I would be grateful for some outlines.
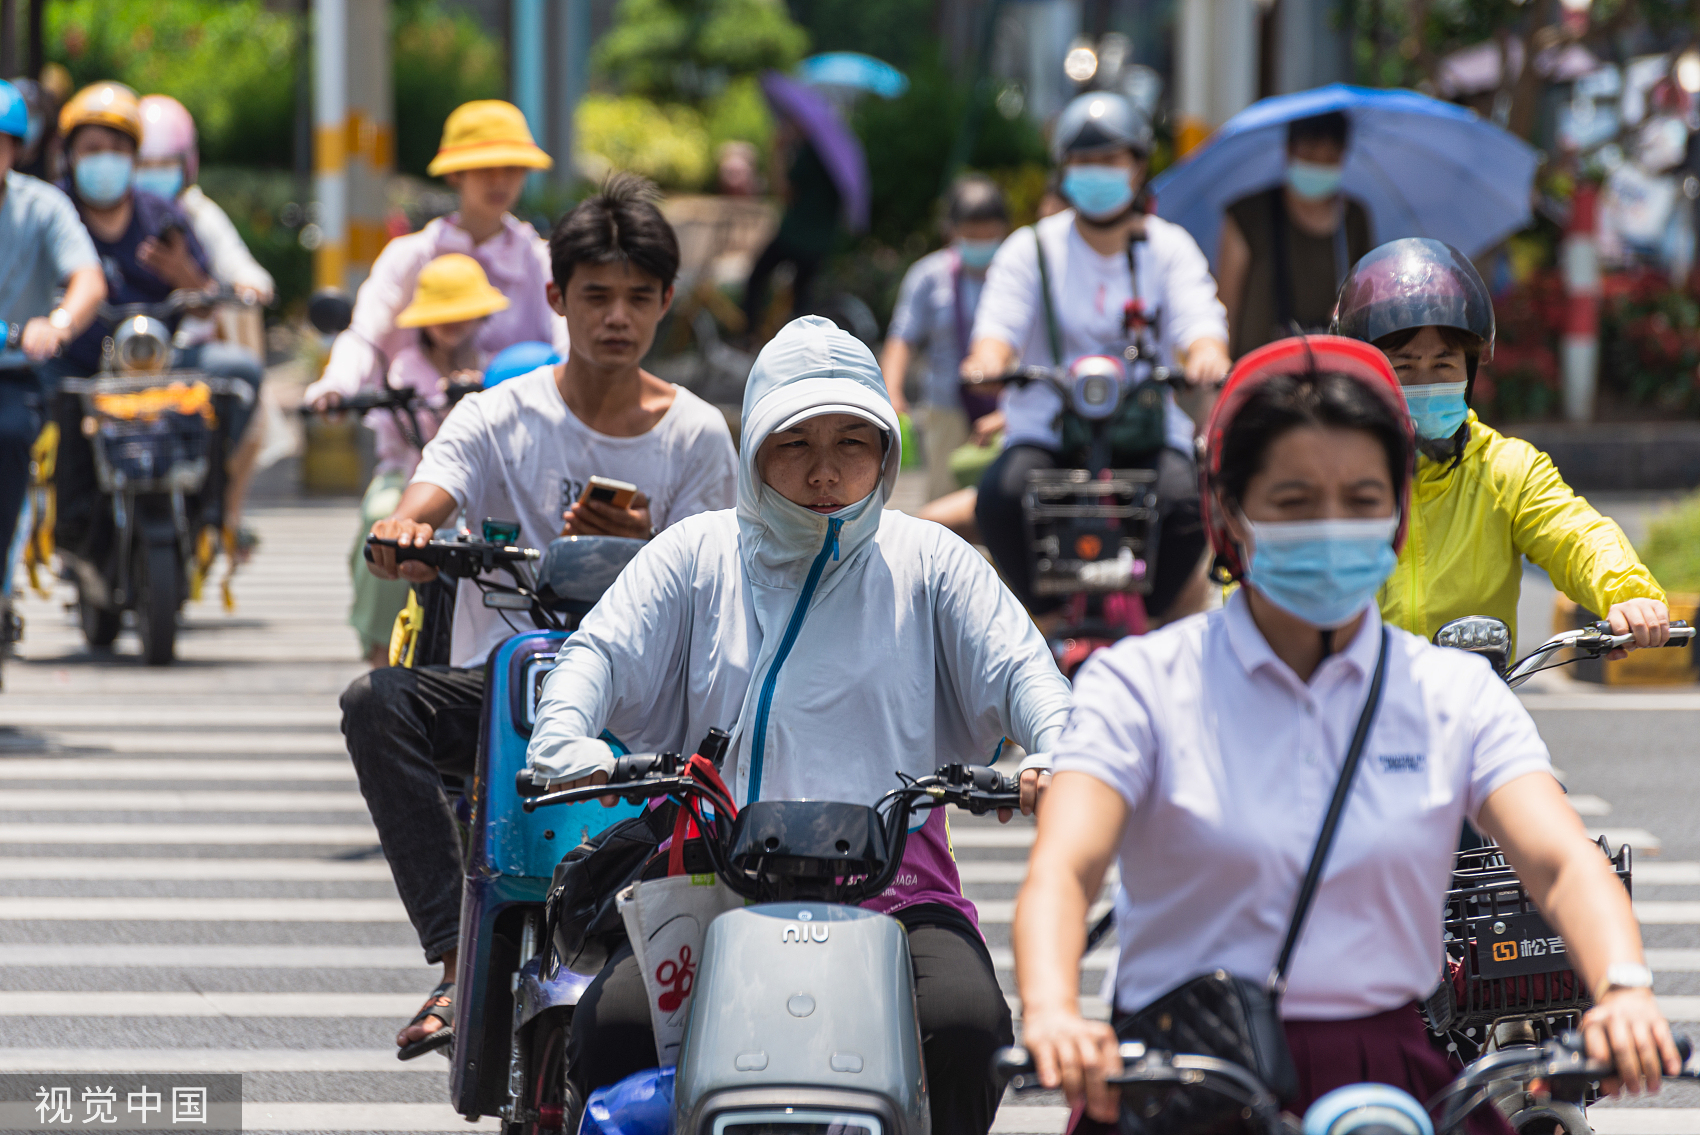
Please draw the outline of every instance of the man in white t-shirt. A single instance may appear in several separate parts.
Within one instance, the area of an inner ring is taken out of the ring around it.
[[[421,546],[459,513],[474,530],[486,517],[519,522],[521,546],[542,547],[559,534],[647,537],[688,515],[734,506],[737,461],[725,419],[712,406],[640,368],[672,296],[679,255],[676,236],[653,203],[653,188],[639,177],[617,176],[558,222],[551,237],[550,305],[566,319],[571,343],[569,358],[463,399],[428,445],[394,515],[373,526],[372,535]],[[462,870],[454,822],[441,786],[441,775],[472,776],[486,656],[515,631],[498,612],[484,607],[474,584],[462,581],[456,606],[450,666],[376,669],[356,680],[342,697],[344,735],[392,873],[428,961],[444,963],[444,980],[396,1040],[409,1058],[449,1042]],[[578,498],[593,475],[629,482],[640,488],[629,509]],[[397,565],[392,550],[378,549],[371,570],[381,577],[428,581],[436,570],[412,561]]]
[[[1214,388],[1229,370],[1226,318],[1205,256],[1185,229],[1145,213],[1141,193],[1153,134],[1145,115],[1119,94],[1097,91],[1074,100],[1060,118],[1052,141],[1062,173],[1061,190],[1071,207],[1009,237],[993,259],[975,317],[970,353],[961,366],[967,381],[995,381],[1016,365],[1066,366],[1084,355],[1119,354],[1143,334],[1149,334],[1157,363],[1173,368],[1202,394]],[[1030,550],[1020,502],[1030,469],[1057,468],[1062,442],[1058,420],[1062,407],[1055,392],[1039,383],[1004,390],[1005,450],[981,481],[975,512],[981,536],[1011,588],[1036,615],[1062,602],[1032,595]],[[1158,473],[1161,530],[1148,612],[1159,620],[1190,612],[1192,592],[1203,595],[1198,566],[1205,548],[1193,463],[1193,422],[1167,395],[1163,445],[1137,463]]]

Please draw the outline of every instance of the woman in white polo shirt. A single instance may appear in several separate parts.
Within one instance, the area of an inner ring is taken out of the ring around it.
[[[1082,668],[1015,918],[1014,937],[1026,1043],[1047,1086],[1060,1086],[1096,1120],[1115,1120],[1115,1092],[1102,1081],[1120,1067],[1112,1027],[1079,1016],[1079,963],[1088,906],[1113,858],[1119,859],[1117,1023],[1194,977],[1219,969],[1259,983],[1271,972],[1385,642],[1386,682],[1324,871],[1293,957],[1280,1009],[1300,1088],[1285,1104],[1296,1113],[1329,1089],[1357,1081],[1387,1081],[1425,1100],[1451,1073],[1428,1042],[1414,1004],[1434,989],[1441,967],[1441,907],[1463,818],[1496,838],[1597,998],[1583,1025],[1592,1054],[1615,1057],[1627,1089],[1653,1088],[1680,1063],[1655,1001],[1630,900],[1553,780],[1547,751],[1526,711],[1481,659],[1381,625],[1373,600],[1402,543],[1414,449],[1411,423],[1386,360],[1343,338],[1273,343],[1240,361],[1218,401],[1207,432],[1205,517],[1214,548],[1241,586],[1224,608],[1115,645]],[[1496,1113],[1483,1109],[1474,1131],[1507,1131]]]

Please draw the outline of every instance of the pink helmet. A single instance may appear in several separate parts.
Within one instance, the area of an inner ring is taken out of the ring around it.
[[[183,183],[188,186],[196,181],[198,174],[197,134],[193,118],[182,104],[170,96],[153,94],[144,97],[140,103],[143,135],[137,157],[142,161],[177,158],[183,162]]]

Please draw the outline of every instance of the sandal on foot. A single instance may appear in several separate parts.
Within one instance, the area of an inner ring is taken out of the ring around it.
[[[425,1004],[405,1028],[420,1024],[429,1018],[435,1018],[442,1022],[442,1027],[420,1039],[398,1047],[397,1058],[403,1061],[410,1060],[429,1052],[445,1048],[453,1041],[453,996],[454,982],[446,981],[437,986],[428,996]]]

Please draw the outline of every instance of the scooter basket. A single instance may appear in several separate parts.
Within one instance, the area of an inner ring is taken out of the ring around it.
[[[97,473],[102,491],[111,492],[124,488],[147,492],[159,488],[194,492],[205,477],[211,433],[200,415],[167,412],[150,419],[97,418],[98,428],[94,439]]]
[[[1022,502],[1035,559],[1033,592],[1043,596],[1121,592],[1148,593],[1152,585],[1150,566],[1155,557],[1156,472],[1142,469],[1113,469],[1094,480],[1085,469],[1030,470]]]
[[[1575,1014],[1593,1004],[1589,992],[1568,964],[1563,941],[1548,925],[1496,845],[1459,853],[1452,889],[1447,892],[1444,919],[1445,966],[1440,985],[1423,1008],[1432,1031],[1474,1033],[1506,1020],[1543,1021],[1554,1016]],[[1603,839],[1599,842],[1627,892],[1632,884],[1632,850],[1625,844],[1614,857]]]

